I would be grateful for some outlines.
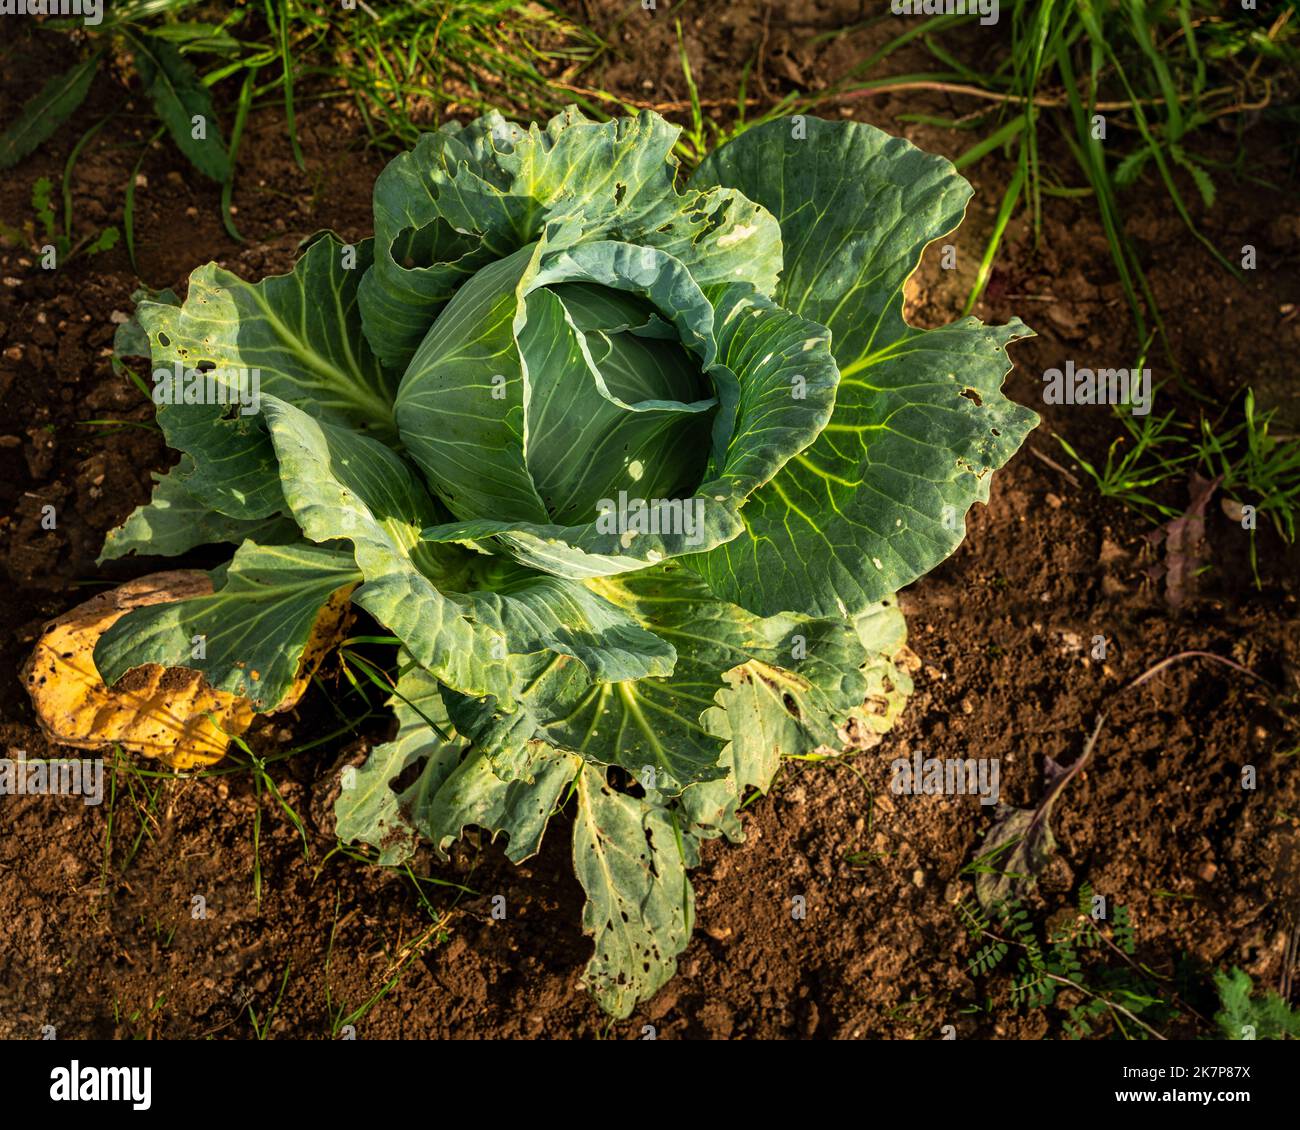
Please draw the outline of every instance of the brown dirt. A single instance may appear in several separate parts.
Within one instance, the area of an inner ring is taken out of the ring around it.
[[[894,736],[851,766],[789,764],[772,796],[747,808],[745,845],[710,844],[695,879],[699,924],[676,979],[614,1034],[636,1038],[651,1023],[662,1037],[929,1037],[951,1022],[962,1037],[1042,1037],[1060,1016],[1011,1007],[1004,980],[967,977],[972,948],[953,909],[992,817],[971,798],[890,796],[887,763],[894,756],[1000,757],[1005,799],[1024,806],[1041,793],[1045,759],[1077,758],[1098,710],[1110,711],[1093,759],[1055,809],[1059,851],[1032,904],[1041,918],[1072,903],[1083,881],[1134,913],[1141,959],[1160,971],[1193,970],[1183,995],[1203,1014],[1214,1011],[1204,972],[1237,964],[1275,986],[1300,907],[1296,703],[1300,683],[1296,561],[1270,532],[1260,532],[1261,592],[1252,587],[1243,532],[1211,507],[1207,532],[1212,566],[1190,605],[1174,615],[1147,574],[1160,560],[1145,523],[1031,454],[1067,464],[1053,431],[1091,458],[1102,456],[1116,426],[1104,409],[1043,407],[1037,374],[1069,357],[1123,366],[1137,349],[1103,236],[1088,203],[1050,199],[1041,247],[1017,227],[977,315],[996,322],[1019,313],[1041,336],[1015,347],[1009,392],[1046,419],[995,485],[958,554],[903,595],[920,668],[916,694]],[[409,879],[333,853],[326,799],[338,762],[386,736],[382,716],[271,768],[284,802],[309,818],[306,842],[248,772],[177,782],[118,772],[114,804],[86,808],[73,798],[0,798],[0,1036],[26,1037],[53,1023],[60,1036],[251,1037],[247,1004],[265,1017],[288,976],[271,1034],[318,1037],[381,990],[415,942],[437,935],[357,1025],[360,1037],[593,1036],[608,1023],[577,985],[588,952],[562,819],[536,858],[516,868],[484,837],[469,836],[446,866],[423,854],[414,863],[437,924]],[[155,431],[86,426],[87,419],[149,420],[150,406],[107,362],[114,312],[127,311],[136,280],[123,248],[46,273],[25,248],[0,253],[3,357],[0,361],[0,555],[11,595],[0,608],[0,742],[35,757],[48,755],[16,675],[42,623],[104,584],[158,568],[157,561],[93,565],[105,531],[148,497],[149,472],[172,461]],[[293,166],[279,115],[254,114],[240,156],[237,221],[249,242],[233,244],[218,221],[219,195],[164,145],[147,155],[137,199],[138,260],[145,282],[181,287],[190,269],[212,257],[249,278],[288,267],[298,241],[324,226],[358,238],[370,233],[369,192],[385,158],[362,147],[360,125],[337,105],[302,100],[299,122],[310,174]],[[1261,266],[1242,287],[1207,259],[1154,187],[1125,201],[1188,381],[1224,403],[1249,382],[1293,392],[1300,322],[1284,310],[1300,298],[1300,223],[1277,215],[1278,198],[1223,176],[1218,207],[1197,217],[1219,245],[1257,244]],[[761,56],[751,88],[760,99],[824,81],[882,40],[854,35],[809,48],[809,36],[855,18],[857,3],[735,4],[686,10],[687,43],[705,99],[732,100],[739,66]],[[651,103],[685,98],[680,76],[659,63],[675,50],[671,19],[610,2],[586,5],[620,53],[584,81]],[[912,287],[911,320],[924,325],[951,320],[968,288],[1009,168],[991,157],[970,172],[978,193],[958,237],[959,270],[942,272],[933,247]],[[85,150],[75,177],[78,230],[115,221],[146,120],[127,109]],[[857,100],[845,111],[953,156],[967,140],[898,121],[899,113],[952,111],[943,96]],[[261,756],[329,735],[339,723],[319,691],[289,716],[259,722],[250,741]],[[77,130],[67,126],[10,175],[0,219],[21,225],[30,181],[59,174]],[[62,59],[46,35],[6,61],[0,117],[6,117]],[[1187,649],[1214,652],[1254,669],[1265,684],[1204,660],[1186,660],[1121,698],[1118,690],[1156,662]],[[1275,138],[1261,125],[1250,145],[1263,177],[1287,177]],[[110,110],[120,94],[101,76],[89,111]],[[354,694],[330,667],[325,678],[355,716]],[[209,566],[220,551],[202,551],[175,564]],[[1258,768],[1258,790],[1238,785],[1245,763]],[[505,922],[488,913],[492,894],[507,897]],[[1110,641],[1105,662],[1089,657],[1095,635]],[[807,919],[790,918],[793,894],[807,897]],[[42,529],[43,505],[56,507],[57,528]],[[1192,407],[1173,390],[1164,406]]]

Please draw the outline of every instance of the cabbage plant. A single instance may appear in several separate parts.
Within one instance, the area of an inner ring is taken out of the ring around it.
[[[143,662],[199,668],[211,684],[270,712],[290,690],[318,609],[339,589],[400,642],[395,735],[346,781],[336,809],[339,837],[370,844],[387,865],[408,859],[421,837],[442,854],[471,825],[502,835],[516,863],[536,853],[552,816],[572,812],[573,864],[588,897],[582,923],[595,945],[584,979],[603,1008],[622,1018],[671,977],[694,922],[688,873],[707,838],[741,839],[740,803],[769,784],[783,758],[866,747],[891,723],[909,690],[896,592],[949,556],[965,534],[965,515],[1034,424],[1035,415],[1003,397],[1007,343],[1028,332],[1021,322],[989,327],[970,317],[927,331],[904,322],[904,285],[927,243],[957,227],[972,190],[949,163],[864,124],[792,117],[750,128],[682,179],[672,152],[678,129],[653,113],[596,123],[573,109],[524,129],[494,113],[432,132],[386,167],[374,187],[374,237],[351,245],[328,233],[311,243],[291,273],[250,284],[210,262],[192,273],[183,303],[164,295],[138,304],[137,350],[153,357],[158,422],[181,460],[106,545],[103,556],[181,553],[202,542],[238,545],[208,596],[131,611],[106,632],[94,654],[108,684]]]

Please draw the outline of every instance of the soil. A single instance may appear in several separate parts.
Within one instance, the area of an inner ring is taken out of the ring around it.
[[[303,834],[248,770],[186,780],[116,771],[112,801],[90,808],[71,797],[0,800],[0,1037],[34,1037],[47,1024],[66,1037],[251,1038],[253,1010],[274,1036],[331,1037],[352,1014],[358,1037],[627,1037],[807,1037],[932,1038],[948,1023],[965,1039],[1058,1036],[1060,1012],[1014,1006],[1004,975],[969,976],[973,947],[954,905],[974,889],[967,871],[994,819],[973,797],[892,796],[888,764],[899,756],[1000,758],[1004,800],[1028,807],[1043,793],[1045,764],[1079,758],[1099,712],[1107,714],[1090,761],[1053,809],[1058,850],[1028,904],[1039,921],[1073,905],[1084,882],[1133,915],[1138,960],[1173,978],[1189,1008],[1170,1034],[1205,1035],[1215,1006],[1208,971],[1236,965],[1276,987],[1300,913],[1300,776],[1297,772],[1300,629],[1296,558],[1269,528],[1258,531],[1260,589],[1252,580],[1246,532],[1210,505],[1203,571],[1181,609],[1170,608],[1152,524],[1100,496],[1053,436],[1100,460],[1118,428],[1106,409],[1043,405],[1040,373],[1068,358],[1124,366],[1140,348],[1091,202],[1046,198],[1040,242],[1018,221],[976,315],[989,322],[1021,315],[1040,335],[1015,347],[1007,391],[1044,420],[974,512],[961,550],[901,596],[920,664],[913,701],[885,744],[847,764],[788,763],[771,795],[746,808],[744,844],[709,843],[696,873],[697,929],[674,980],[627,1022],[611,1026],[578,984],[589,950],[562,817],[535,858],[516,868],[488,838],[470,833],[447,864],[421,853],[410,876],[368,866],[335,849],[328,800],[338,765],[388,736],[381,712],[342,734],[328,694],[316,690],[291,714],[258,722],[249,743],[262,758],[315,741],[315,747],[269,766],[283,803],[307,818]],[[136,186],[137,278],[124,247],[47,272],[25,246],[0,251],[0,556],[10,595],[0,603],[0,743],[34,757],[59,755],[41,737],[17,674],[43,623],[105,586],[166,566],[212,566],[220,551],[95,567],[103,535],[150,495],[150,474],[173,461],[155,430],[89,424],[105,418],[147,424],[152,406],[109,365],[110,338],[138,285],[182,287],[190,269],[212,258],[249,279],[289,268],[299,242],[323,226],[358,239],[370,233],[370,190],[386,156],[364,147],[364,127],[346,107],[302,96],[297,117],[309,172],[294,165],[279,111],[254,111],[240,152],[235,221],[248,242],[234,243],[219,221],[220,194],[166,144],[149,149]],[[1124,202],[1186,383],[1222,406],[1251,384],[1285,412],[1295,412],[1294,358],[1300,346],[1300,222],[1284,198],[1223,174],[1217,206],[1193,214],[1217,247],[1257,246],[1259,267],[1237,283],[1193,241],[1156,184],[1137,185]],[[898,32],[893,26],[811,42],[860,18],[858,3],[737,3],[684,8],[685,42],[706,104],[734,104],[739,69],[756,59],[750,95],[768,103],[794,87],[816,88]],[[581,81],[651,105],[683,101],[672,16],[610,1],[582,6],[613,52]],[[1012,167],[994,154],[967,171],[977,193],[957,237],[958,270],[944,271],[932,246],[908,293],[912,322],[942,325],[960,311]],[[74,184],[78,233],[119,222],[123,192],[151,123],[129,103],[82,152]],[[954,157],[969,137],[903,120],[902,115],[966,113],[971,107],[938,93],[855,99],[838,109]],[[8,51],[0,84],[0,120],[67,61],[68,46],[47,33]],[[79,130],[68,126],[10,173],[0,218],[15,228],[27,220],[26,189],[39,175],[57,180]],[[1279,138],[1261,121],[1247,140],[1256,176],[1295,187]],[[120,105],[122,87],[101,74],[82,117],[87,124]],[[1257,679],[1203,657],[1183,657],[1135,690],[1119,692],[1157,662],[1189,652],[1214,653],[1253,671]],[[325,687],[355,717],[357,693],[327,664]],[[1195,402],[1171,379],[1156,406],[1195,415]],[[1155,381],[1173,377],[1168,359],[1151,350]],[[792,895],[807,898],[806,918],[791,918]],[[506,896],[507,918],[491,916],[495,894]],[[1257,772],[1257,788],[1241,788],[1245,765]],[[917,61],[901,53],[884,73]]]

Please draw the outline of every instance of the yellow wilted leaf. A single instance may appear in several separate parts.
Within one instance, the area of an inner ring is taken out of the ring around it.
[[[357,585],[349,585],[334,592],[320,610],[312,632],[307,641],[299,663],[299,672],[291,690],[271,713],[281,713],[296,706],[310,684],[311,677],[325,657],[345,635],[354,620],[351,608],[350,595]]]
[[[207,573],[193,570],[175,570],[149,575],[98,595],[48,623],[23,671],[42,731],[50,742],[92,750],[116,743],[182,771],[211,764],[223,757],[231,737],[245,733],[255,715],[248,700],[211,688],[199,670],[150,664],[131,669],[113,688],[106,687],[94,664],[93,653],[100,636],[125,613],[137,607],[207,595],[213,590]],[[278,709],[286,710],[298,702],[317,666],[348,621],[348,588],[335,593],[323,608],[305,652],[294,689]]]

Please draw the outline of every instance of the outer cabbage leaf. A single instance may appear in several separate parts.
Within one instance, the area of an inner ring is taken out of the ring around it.
[[[217,542],[239,543],[247,539],[265,545],[297,541],[301,536],[295,522],[280,514],[260,519],[239,519],[220,514],[199,500],[188,488],[185,481],[193,472],[193,459],[183,455],[181,461],[166,474],[153,473],[155,484],[150,502],[135,509],[122,525],[109,531],[97,563],[133,554],[172,556],[181,554],[197,546]]]
[[[766,123],[744,133],[703,161],[690,183],[734,187],[778,216],[786,260],[775,302],[829,329],[841,376],[834,415],[818,439],[752,495],[743,512],[745,532],[726,544],[689,560],[721,596],[766,614],[793,609],[812,615],[853,615],[919,577],[951,553],[964,537],[964,516],[974,501],[987,501],[990,472],[1007,462],[1038,418],[1005,398],[1000,385],[1010,366],[1004,346],[1030,332],[1017,320],[1004,327],[985,327],[970,317],[930,332],[909,327],[903,319],[903,288],[927,243],[957,227],[972,189],[947,162],[864,124],[803,118]]]
[[[144,301],[137,310],[138,321],[149,337],[154,368],[170,371],[176,363],[192,369],[257,370],[261,396],[274,396],[311,414],[377,435],[396,438],[391,416],[395,385],[383,372],[361,333],[357,296],[358,281],[369,263],[372,241],[362,241],[345,256],[345,245],[328,232],[308,249],[290,273],[249,284],[211,262],[193,271],[184,304]],[[236,404],[159,404],[157,417],[170,446],[191,454],[194,468],[183,480],[192,495],[215,510],[235,518],[262,519],[285,509],[273,453],[262,418]]]
[[[565,788],[571,783],[579,765],[577,757],[539,750],[537,774],[531,782],[504,782],[495,776],[481,753],[466,746],[449,721],[438,680],[403,656],[402,671],[391,700],[400,725],[394,740],[376,747],[335,801],[336,829],[341,840],[366,842],[379,849],[381,864],[399,864],[412,855],[419,834],[431,841],[440,855],[472,824],[508,836],[507,855],[514,863],[522,862],[539,850],[544,830]],[[398,795],[389,785],[399,774],[418,761],[424,764],[414,782]]]
[[[381,862],[396,864],[410,857],[416,832],[431,840],[440,854],[471,824],[508,837],[506,856],[518,863],[538,852],[547,823],[577,776],[573,850],[575,871],[587,894],[583,917],[584,930],[595,937],[595,950],[583,978],[605,1010],[622,1019],[672,977],[693,928],[693,895],[685,870],[699,862],[694,837],[678,830],[682,818],[653,793],[638,799],[608,786],[603,768],[587,765],[574,755],[540,748],[535,780],[503,782],[492,772],[481,753],[464,749],[438,705],[439,685],[428,673],[412,665],[400,675],[394,700],[401,725],[394,741],[378,746],[335,802],[336,826],[340,839],[364,841],[379,849]],[[424,758],[424,770],[400,795],[391,790],[392,779]],[[451,742],[436,736],[430,720],[446,731]]]
[[[545,828],[581,763],[576,756],[540,746],[534,752],[532,778],[504,781],[498,777],[482,751],[472,749],[438,789],[424,789],[424,799],[410,809],[413,822],[445,858],[447,846],[459,838],[466,826],[476,825],[508,836],[507,857],[517,864],[539,851]]]
[[[212,571],[213,593],[204,596],[136,608],[120,618],[99,638],[93,657],[104,681],[110,687],[131,668],[149,663],[200,670],[214,689],[250,699],[254,711],[273,711],[294,686],[305,650],[321,610],[335,592],[355,584],[360,576],[349,553],[305,544],[261,546],[247,540],[238,550],[230,563]],[[201,638],[203,645],[196,653],[195,638]]]
[[[507,774],[527,767],[524,743],[538,739],[553,747],[578,753],[591,762],[618,765],[665,794],[679,792],[688,784],[720,777],[729,767],[719,760],[731,730],[709,724],[718,694],[728,686],[728,672],[761,673],[794,697],[809,718],[843,716],[862,702],[866,685],[860,669],[868,654],[853,627],[845,622],[784,615],[763,619],[713,596],[695,574],[676,565],[589,583],[592,589],[674,648],[678,660],[670,676],[594,684],[578,677],[572,665],[553,655],[538,655],[517,686],[515,703],[449,701],[457,727],[476,741]],[[816,729],[822,741],[833,737],[823,728]]]
[[[399,675],[394,694],[389,700],[399,723],[394,739],[376,746],[360,768],[344,772],[343,785],[335,802],[336,833],[341,842],[365,842],[379,851],[379,864],[396,867],[414,855],[419,836],[405,814],[418,797],[436,791],[459,762],[467,744],[453,732],[442,701],[437,680],[407,659]],[[417,780],[399,795],[390,785],[410,766],[418,762],[425,763]]]
[[[914,690],[912,672],[919,668],[920,660],[906,648],[907,634],[906,622],[894,598],[888,598],[855,618],[854,627],[869,653],[869,660],[862,670],[866,683],[866,693],[863,702],[851,711],[843,730],[848,746],[856,750],[871,748],[893,727]]]
[[[737,808],[750,787],[766,793],[783,757],[803,755],[821,749],[836,752],[848,742],[862,745],[876,740],[893,722],[913,687],[906,671],[893,661],[905,645],[906,627],[892,599],[870,609],[854,626],[866,655],[859,671],[866,684],[865,697],[827,699],[811,692],[812,685],[784,670],[754,661],[728,671],[726,688],[716,697],[717,705],[704,715],[703,724],[711,732],[730,737],[720,759],[728,774],[717,780],[690,786],[682,793],[679,802],[698,836],[709,839],[721,833],[734,842],[744,839]]]
[[[684,845],[675,814],[654,797],[636,798],[608,787],[604,770],[584,763],[578,778],[573,854],[575,871],[587,894],[583,915],[583,930],[595,937],[595,951],[582,978],[604,1009],[619,1020],[630,1015],[638,1002],[652,995],[676,973],[676,957],[688,944],[694,922],[694,895],[685,870],[697,861]]]

